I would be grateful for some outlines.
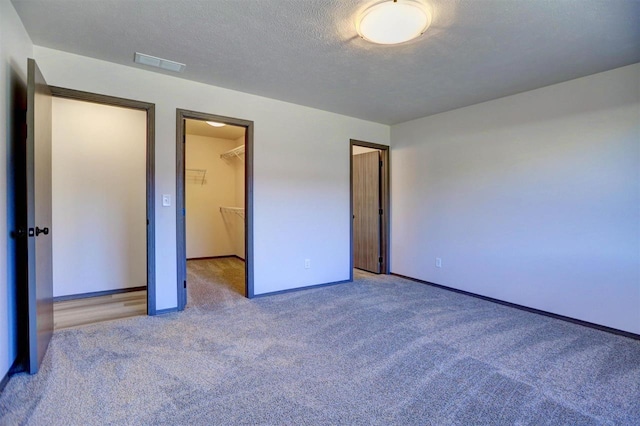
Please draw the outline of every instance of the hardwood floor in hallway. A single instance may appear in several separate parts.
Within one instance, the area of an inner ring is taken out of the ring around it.
[[[86,298],[56,302],[54,304],[54,330],[60,330],[68,328],[73,328],[99,322],[113,320],[147,314],[147,290],[140,290],[138,291]]]

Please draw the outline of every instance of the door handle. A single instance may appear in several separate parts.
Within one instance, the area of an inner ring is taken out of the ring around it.
[[[36,227],[36,236],[39,236],[41,233],[45,235],[48,235],[49,231],[49,228],[45,227],[41,229],[42,228]]]

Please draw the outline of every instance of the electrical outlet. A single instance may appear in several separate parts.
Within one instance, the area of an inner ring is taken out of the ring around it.
[[[311,267],[311,263],[310,259],[305,259],[304,264],[304,268],[306,269],[310,269]]]
[[[437,268],[441,268],[442,266],[442,259],[438,257],[436,257],[435,260],[435,265]]]

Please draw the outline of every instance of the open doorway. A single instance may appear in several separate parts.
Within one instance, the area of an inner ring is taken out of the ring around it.
[[[377,274],[383,273],[390,274],[389,257],[389,208],[390,202],[389,189],[389,146],[360,141],[351,140],[350,146],[351,182],[351,275],[353,280],[353,268]]]
[[[178,291],[178,309],[182,310],[195,300],[200,304],[207,304],[237,296],[252,297],[252,192],[252,149],[253,123],[248,121],[183,110],[177,110],[177,194],[176,199],[177,219]]]
[[[189,307],[189,299],[226,299],[230,292],[245,296],[244,201],[245,127],[230,125],[210,121],[185,119],[185,229],[188,293],[193,297],[186,299]]]
[[[150,104],[72,90],[52,87],[52,136],[51,143],[52,165],[53,302],[54,329],[61,329],[127,317],[154,313],[153,208],[153,137],[154,105]]]

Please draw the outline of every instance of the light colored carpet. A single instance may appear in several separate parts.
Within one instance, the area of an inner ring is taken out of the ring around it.
[[[189,268],[192,297],[185,312],[156,317],[138,317],[56,332],[39,375],[14,375],[0,397],[0,424],[61,425],[154,425],[158,424],[195,425],[258,424],[272,425],[353,424],[369,425],[510,424],[549,425],[640,424],[640,342],[398,278],[356,272],[356,282],[248,300],[232,290],[212,290],[208,281],[216,267]],[[223,296],[216,300],[208,299],[209,290]]]
[[[224,301],[232,302],[245,295],[245,263],[237,258],[233,257],[227,257],[225,258],[189,260],[187,264],[188,298],[187,303],[188,307],[198,307],[206,309],[213,304],[219,304]]]

